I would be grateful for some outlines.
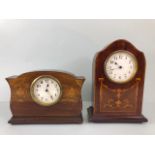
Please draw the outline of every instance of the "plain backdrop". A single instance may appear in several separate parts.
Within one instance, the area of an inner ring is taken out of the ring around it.
[[[95,54],[97,52],[112,42],[117,39],[126,39],[135,45],[139,49],[144,52],[147,60],[146,84],[145,87],[145,101],[150,102],[155,100],[154,89],[155,84],[154,80],[155,76],[154,66],[155,48],[155,20],[0,20],[0,101],[9,101],[10,93],[8,85],[4,78],[14,75],[18,75],[28,71],[36,70],[51,69],[62,70],[71,72],[78,76],[85,76],[86,80],[83,89],[83,100],[87,101],[91,101],[92,69],[92,61]]]
[[[92,86],[92,61],[95,54],[97,52],[115,40],[120,39],[125,39],[129,41],[145,54],[147,62],[145,86],[143,108],[143,112],[150,122],[155,122],[155,97],[154,93],[155,83],[155,59],[155,20],[0,20],[0,99],[1,105],[4,103],[9,112],[10,90],[5,78],[9,76],[22,74],[22,73],[35,70],[42,70],[47,69],[62,70],[71,72],[78,76],[85,76],[86,80],[82,89],[83,100],[91,104]]]

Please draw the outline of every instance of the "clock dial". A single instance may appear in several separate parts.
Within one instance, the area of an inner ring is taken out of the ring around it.
[[[105,62],[104,66],[105,72],[108,78],[112,81],[118,83],[124,83],[130,81],[135,75],[136,74],[138,65],[137,66],[137,61],[134,55],[130,53],[127,51],[120,50],[115,52],[111,55],[107,59]]]
[[[34,101],[39,104],[45,106],[49,106],[54,104],[58,102],[61,96],[62,90],[61,91],[61,86],[58,80],[53,77],[49,76],[42,76],[38,78],[33,81],[31,87],[31,95]]]

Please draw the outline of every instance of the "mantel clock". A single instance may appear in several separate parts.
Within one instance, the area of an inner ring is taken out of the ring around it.
[[[136,48],[129,42],[125,40],[117,40],[108,46],[103,50],[96,54],[93,64],[93,107],[88,108],[89,121],[98,122],[130,122],[137,123],[146,122],[147,120],[141,113],[142,109],[143,93],[144,82],[145,70],[145,58],[143,53]]]
[[[84,80],[84,77],[77,77],[74,75],[69,73],[57,71],[35,71],[31,72],[25,73],[19,76],[14,76],[7,78],[9,84],[11,89],[11,111],[13,115],[9,123],[14,124],[35,124],[66,123],[82,123],[82,114],[81,116],[82,104],[81,91]]]

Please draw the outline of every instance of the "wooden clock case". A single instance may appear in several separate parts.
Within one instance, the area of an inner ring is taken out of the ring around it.
[[[11,111],[13,115],[14,116],[10,119],[9,123],[14,124],[48,124],[52,123],[56,124],[63,123],[81,123],[82,121],[82,113],[81,115],[82,106],[81,89],[84,81],[85,81],[84,77],[77,77],[72,74],[64,72],[56,71],[33,71],[35,72],[31,72],[25,73],[19,76],[13,76],[5,79],[8,81],[11,89]],[[40,76],[44,76],[42,75],[47,75],[52,76],[58,79],[61,84],[62,88],[62,95],[60,101],[54,105],[50,106],[42,106],[36,103],[35,103],[30,94],[30,87],[33,80]]]
[[[88,113],[89,121],[96,122],[125,122],[136,123],[147,122],[147,120],[141,113],[142,109],[143,91],[144,84],[145,68],[145,57],[143,53],[137,49],[129,42],[125,40],[117,40],[98,53],[96,55],[93,64],[93,107],[89,107],[88,109]],[[119,50],[125,50],[131,52],[137,58],[138,64],[138,70],[134,78],[130,81],[126,83],[122,84],[118,84],[110,81],[107,77],[104,70],[104,63],[108,56],[112,54],[114,52]]]

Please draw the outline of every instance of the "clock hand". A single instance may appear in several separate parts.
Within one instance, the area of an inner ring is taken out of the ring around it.
[[[113,70],[118,69],[120,68],[114,68],[110,69],[106,69],[109,70]]]
[[[118,63],[114,61],[111,61],[116,65],[118,65]]]
[[[116,62],[113,63],[116,65],[118,65],[118,63]]]
[[[119,65],[119,69],[122,69],[124,67],[120,66]]]
[[[45,91],[45,93],[46,91],[53,100],[53,96],[52,95],[48,89],[46,89]]]
[[[46,87],[45,92],[49,93],[48,86],[49,88],[49,84],[47,84]]]
[[[117,68],[107,69],[110,70],[121,69],[122,69],[122,66],[120,66]]]
[[[122,69],[122,65],[121,67],[117,62],[114,62],[114,64],[119,66],[120,69]]]
[[[50,95],[51,95],[48,89],[45,89],[45,93],[46,92]]]

